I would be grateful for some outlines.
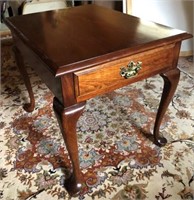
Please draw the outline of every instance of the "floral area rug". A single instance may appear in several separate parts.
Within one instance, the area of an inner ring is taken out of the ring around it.
[[[154,121],[163,87],[163,80],[158,76],[153,77],[101,96],[89,100],[84,111],[77,124],[77,132],[79,140],[79,157],[84,180],[84,186],[79,197],[70,198],[63,185],[71,169],[71,164],[52,107],[53,95],[30,68],[26,65],[31,79],[36,101],[36,109],[31,113],[26,113],[21,106],[28,101],[28,94],[17,68],[10,45],[3,45],[1,51],[1,85],[0,118],[0,199],[7,200],[46,200],[69,199],[78,200],[107,199],[112,200],[151,199],[194,199],[194,81],[194,74],[193,57],[179,58],[179,67],[181,71],[181,78],[175,95],[166,113],[161,126],[161,132],[168,140],[168,144],[164,147],[160,148],[152,143],[148,136],[152,133]]]

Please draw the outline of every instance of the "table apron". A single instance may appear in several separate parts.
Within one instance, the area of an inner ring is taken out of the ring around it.
[[[173,63],[176,56],[174,56],[174,49],[176,45],[175,43],[149,50],[144,52],[128,56],[114,61],[108,62],[104,64],[98,65],[92,68],[78,71],[74,73],[75,86],[75,90],[77,102],[80,102],[96,96],[122,87],[130,84],[161,73],[165,71],[169,70],[173,68]],[[120,72],[122,67],[126,67],[131,61],[136,62],[142,62],[142,67],[135,76],[133,76],[127,79],[121,76]]]

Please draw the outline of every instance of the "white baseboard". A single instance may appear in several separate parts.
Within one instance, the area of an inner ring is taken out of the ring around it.
[[[193,50],[189,50],[191,51],[181,51],[179,55],[179,56],[184,57],[190,56],[194,55],[194,54]]]

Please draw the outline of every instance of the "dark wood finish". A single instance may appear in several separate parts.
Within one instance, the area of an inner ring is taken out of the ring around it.
[[[178,61],[179,52],[180,52],[181,43],[176,43],[173,53],[171,53],[174,57],[172,65],[173,69],[171,70],[169,70],[160,74],[164,81],[164,86],[162,95],[160,103],[156,117],[153,134],[154,135],[155,143],[160,146],[164,146],[167,142],[166,138],[165,137],[161,137],[159,134],[160,125],[162,121],[162,119],[168,107],[168,106],[172,99],[178,84],[180,76],[180,71],[177,67]]]
[[[155,122],[154,131],[154,135],[155,143],[160,146],[164,146],[167,142],[166,138],[160,136],[159,134],[159,130],[162,119],[165,113],[168,106],[171,101],[178,84],[180,76],[180,72],[178,68],[176,68],[161,74],[161,76],[164,80],[164,87],[160,104],[156,118]]]
[[[78,149],[76,131],[76,124],[85,106],[85,101],[97,95],[112,91],[116,89],[152,76],[159,73],[164,79],[164,88],[154,127],[154,142],[160,146],[166,143],[165,138],[160,136],[159,131],[161,122],[167,108],[173,96],[178,83],[179,75],[177,64],[181,41],[192,37],[193,36],[185,32],[150,22],[145,22],[138,18],[120,13],[116,11],[93,5],[86,5],[64,10],[52,11],[21,16],[6,19],[5,22],[11,30],[14,40],[17,63],[24,77],[24,80],[29,92],[31,101],[30,111],[34,106],[34,100],[20,52],[24,58],[33,67],[44,83],[48,86],[55,96],[53,103],[53,108],[56,114],[72,164],[73,172],[66,185],[68,192],[72,195],[77,194],[81,188],[82,180],[79,164]],[[129,79],[126,79],[120,76],[120,68],[127,65],[131,61],[142,61],[142,68],[137,75]]]
[[[19,49],[20,49],[16,55],[16,61],[18,64],[19,69],[20,67],[20,71],[24,71],[26,70],[24,64],[22,63],[23,58],[26,58],[27,62],[32,66],[35,71],[39,76],[41,79],[53,93],[58,99],[61,102],[63,102],[61,78],[53,76],[53,75],[52,71],[48,69],[48,65],[47,65],[41,60],[39,56],[20,40],[19,36],[18,38],[13,32],[12,34],[15,44],[15,48],[19,47]],[[23,75],[26,80],[27,78],[27,73],[26,73]],[[30,95],[30,97],[31,101],[34,101],[31,98],[32,95]],[[26,85],[27,88],[30,86]],[[30,85],[30,80],[29,83]]]
[[[63,104],[60,103],[57,99],[58,98],[54,98],[53,105],[54,110],[57,117],[66,146],[69,153],[70,158],[72,162],[73,170],[72,176],[67,180],[66,181],[65,185],[67,190],[69,191],[70,195],[75,195],[80,191],[82,184],[82,179],[79,164],[78,149],[77,140],[76,129],[76,125],[77,121],[82,113],[85,106],[85,102],[78,104],[73,105],[72,107],[64,108]]]
[[[34,110],[35,106],[35,101],[33,91],[31,85],[26,69],[24,65],[24,61],[21,54],[19,49],[15,46],[14,45],[13,50],[15,54],[15,59],[20,72],[24,81],[26,87],[28,91],[30,99],[30,103],[23,104],[25,105],[23,106],[24,110],[28,112],[32,112]]]
[[[167,45],[172,43],[179,42],[184,39],[190,38],[192,36],[185,32],[177,30],[151,22],[147,23],[136,17],[126,15],[116,11],[93,5],[88,5],[84,6],[78,6],[74,8],[70,8],[65,10],[51,11],[20,16],[16,16],[11,18],[6,19],[7,26],[34,52],[47,66],[48,70],[52,72],[54,76],[61,76],[65,74],[98,65],[107,62],[145,51],[152,48]]]

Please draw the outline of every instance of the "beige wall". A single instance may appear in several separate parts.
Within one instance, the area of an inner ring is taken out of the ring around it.
[[[149,20],[156,22],[179,29],[184,30],[190,33],[194,33],[194,18],[193,14],[194,12],[194,1],[186,0],[132,0],[128,0],[128,13]],[[190,54],[192,54],[193,48],[193,39],[183,41],[181,49],[182,53],[186,52]]]

